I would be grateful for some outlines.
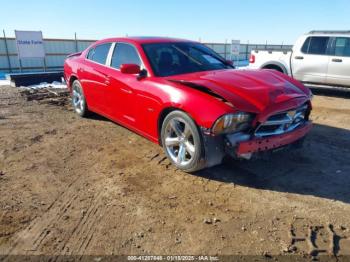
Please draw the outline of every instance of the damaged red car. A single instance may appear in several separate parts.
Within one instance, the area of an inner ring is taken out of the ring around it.
[[[292,145],[300,145],[312,125],[309,116],[312,108],[311,103],[312,93],[304,85],[277,71],[267,70],[254,71],[250,70],[236,70],[232,64],[206,46],[199,43],[185,40],[166,38],[137,37],[114,38],[98,41],[81,53],[73,54],[67,58],[64,67],[64,74],[72,96],[72,102],[76,113],[83,117],[92,111],[120,124],[162,146],[168,158],[177,168],[189,172],[220,164],[226,155],[236,158],[249,159],[254,156]]]

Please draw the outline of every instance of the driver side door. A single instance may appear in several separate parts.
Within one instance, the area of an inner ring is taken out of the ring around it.
[[[127,74],[123,74],[120,70],[121,64],[136,64],[142,67],[141,59],[135,47],[131,44],[127,43],[117,42],[114,47],[111,58],[109,70],[109,82],[110,88],[107,96],[108,104],[108,114],[114,119],[132,127],[136,127],[137,101],[136,87],[140,84],[137,79],[137,75]]]

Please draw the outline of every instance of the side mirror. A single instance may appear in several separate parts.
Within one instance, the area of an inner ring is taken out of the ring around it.
[[[141,71],[141,69],[139,65],[133,64],[122,64],[120,67],[120,69],[121,73],[126,74],[139,74]]]
[[[146,69],[142,69],[139,73],[137,77],[137,80],[141,80],[147,77],[148,73]]]
[[[226,63],[232,66],[234,66],[234,62],[231,60],[226,60]]]

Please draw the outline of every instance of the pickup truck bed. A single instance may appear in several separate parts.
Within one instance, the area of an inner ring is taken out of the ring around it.
[[[263,68],[266,69],[274,69],[281,72],[286,74],[291,75],[289,64],[290,64],[290,60],[292,52],[292,50],[291,49],[287,50],[283,49],[268,49],[270,50],[254,49],[256,50],[252,50],[251,54],[250,63],[250,68],[259,69]],[[254,59],[254,61],[252,64],[252,59]]]

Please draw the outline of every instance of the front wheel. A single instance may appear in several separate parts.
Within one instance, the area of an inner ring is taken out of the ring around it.
[[[187,172],[193,172],[203,168],[204,164],[202,160],[203,154],[203,140],[196,124],[187,114],[181,111],[174,111],[166,116],[162,125],[161,134],[161,139],[164,150],[170,160],[177,168]]]

